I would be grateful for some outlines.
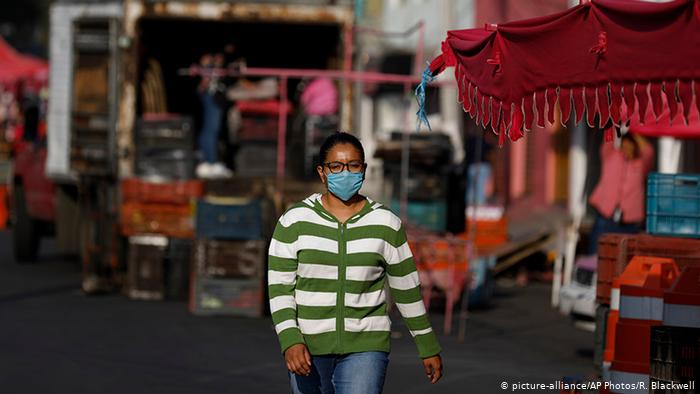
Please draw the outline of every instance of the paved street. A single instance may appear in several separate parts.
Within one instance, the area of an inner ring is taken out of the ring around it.
[[[283,361],[269,319],[223,318],[205,318],[189,315],[184,303],[131,301],[120,295],[84,297],[79,290],[79,271],[76,262],[50,254],[50,242],[44,241],[41,260],[34,264],[19,266],[12,261],[9,233],[0,233],[0,378],[0,392],[5,394],[26,393],[289,393]],[[532,285],[525,288],[500,288],[492,309],[472,312],[468,325],[466,342],[458,343],[455,337],[440,336],[447,375],[434,387],[427,383],[415,349],[400,319],[394,318],[394,328],[405,335],[394,340],[385,393],[499,393],[501,382],[551,382],[565,375],[585,375],[592,371],[592,334],[574,329],[567,320],[548,307],[549,287],[545,285]],[[442,330],[442,316],[436,310],[433,314],[436,329]]]

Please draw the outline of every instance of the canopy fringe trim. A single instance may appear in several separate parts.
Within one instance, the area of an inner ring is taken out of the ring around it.
[[[687,126],[692,110],[700,112],[700,104],[697,90],[698,80],[680,78],[668,80],[643,81],[606,82],[596,85],[557,86],[534,91],[517,100],[509,102],[483,92],[469,78],[461,65],[453,63],[459,94],[459,101],[464,111],[482,127],[489,128],[499,136],[499,141],[504,142],[506,138],[515,141],[521,138],[535,126],[542,127],[555,124],[557,117],[564,128],[572,118],[577,124],[584,120],[591,127],[605,128],[610,125],[621,126],[635,115],[643,125],[649,110],[656,123],[665,109],[670,111],[669,124],[679,121],[678,115]],[[438,56],[430,66],[434,76],[438,70],[443,71],[446,63],[443,56]]]

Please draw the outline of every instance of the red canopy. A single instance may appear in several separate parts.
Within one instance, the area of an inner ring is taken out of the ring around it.
[[[48,64],[43,60],[30,56],[18,53],[15,49],[10,46],[0,36],[0,84],[12,84],[22,80],[28,80],[31,82],[41,82],[46,81],[48,74]]]
[[[448,31],[447,39],[442,44],[442,54],[432,61],[430,69],[434,75],[453,65],[463,107],[477,122],[498,132],[503,142],[506,135],[515,141],[536,122],[540,126],[545,126],[545,119],[554,124],[556,103],[561,107],[561,122],[566,123],[574,111],[577,123],[587,109],[587,121],[592,127],[597,114],[600,127],[611,118],[616,125],[631,117],[626,108],[638,108],[644,119],[652,112],[656,120],[666,107],[675,123],[681,121],[675,118],[680,111],[686,124],[691,113],[691,106],[700,82],[700,0],[677,0],[665,3],[653,3],[635,0],[592,0],[558,14],[499,25],[488,25],[484,28]],[[671,98],[664,106],[664,96]],[[700,109],[700,98],[694,103]]]

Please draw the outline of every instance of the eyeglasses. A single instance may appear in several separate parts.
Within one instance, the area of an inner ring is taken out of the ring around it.
[[[348,171],[352,173],[361,173],[364,169],[365,163],[358,161],[353,161],[345,163],[335,161],[333,162],[322,163],[329,169],[331,173],[339,173],[343,171],[347,167]]]

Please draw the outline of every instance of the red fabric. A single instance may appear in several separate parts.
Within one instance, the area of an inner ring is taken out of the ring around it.
[[[320,116],[337,114],[338,108],[338,92],[334,83],[328,78],[317,78],[310,82],[304,90],[301,96],[301,101],[307,114]]]
[[[642,222],[645,216],[644,208],[645,200],[645,190],[646,176],[653,166],[654,150],[649,144],[645,146],[638,159],[627,161],[620,150],[616,149],[612,143],[604,143],[601,147],[601,156],[602,166],[600,180],[590,198],[590,202],[605,218],[612,218],[615,208],[619,206],[622,212],[622,218],[625,223],[635,223]]]
[[[666,95],[674,99],[665,106],[684,107],[683,116],[698,109],[690,109],[694,80],[696,92],[700,76],[700,0],[677,0],[665,3],[656,3],[634,0],[593,0],[557,14],[499,25],[494,29],[481,28],[449,31],[440,56],[430,64],[434,75],[449,65],[454,57],[456,76],[464,109],[481,124],[489,124],[495,132],[503,127],[512,140],[516,139],[535,122],[542,124],[547,116],[546,106],[553,106],[555,97],[563,111],[562,124],[575,114],[577,121],[583,119],[584,109],[592,110],[585,120],[592,124],[597,113],[600,123],[610,118],[616,121],[626,121],[630,114],[620,110],[623,100],[630,106],[639,106],[641,116],[647,116],[647,111],[660,115]],[[499,108],[516,108],[509,117],[486,115],[482,109],[482,101],[496,103]],[[525,123],[514,122],[519,111]]]
[[[45,82],[48,77],[48,64],[44,61],[31,56],[21,54],[16,51],[10,46],[0,37],[0,84],[13,84],[20,80],[28,80],[32,82]]]
[[[281,105],[279,101],[271,99],[272,100],[262,100],[240,101],[236,102],[235,107],[243,114],[254,114],[275,115],[279,114]],[[284,112],[288,112],[292,109],[288,101],[284,107]]]
[[[655,122],[654,116],[647,112],[646,120],[643,124],[636,115],[630,118],[629,132],[649,137],[671,136],[677,138],[700,138],[700,117],[697,111],[689,111],[688,117],[684,117],[679,113],[682,109],[669,105],[664,105],[664,109],[659,117],[658,122]],[[666,103],[666,99],[663,95],[663,102]],[[675,112],[675,116],[670,115]]]

